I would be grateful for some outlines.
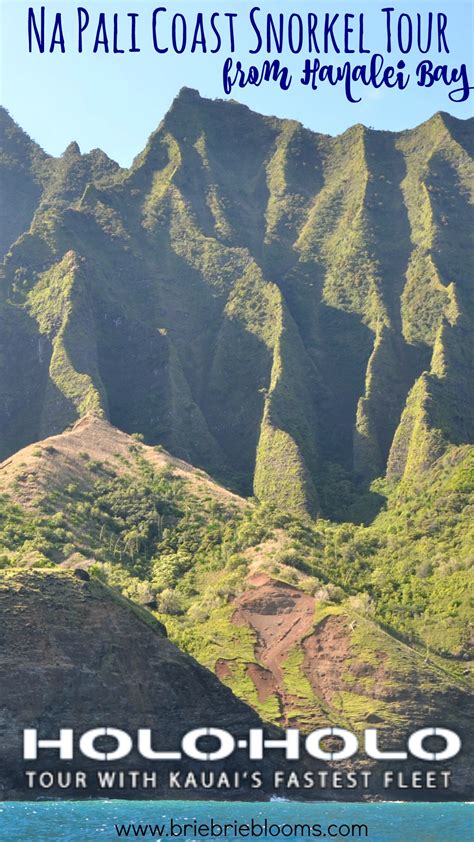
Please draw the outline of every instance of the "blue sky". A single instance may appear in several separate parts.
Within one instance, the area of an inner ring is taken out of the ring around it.
[[[203,96],[226,98],[222,89],[222,65],[229,52],[224,49],[217,55],[191,53],[158,55],[153,49],[149,21],[154,8],[161,5],[169,10],[163,15],[162,42],[168,44],[168,24],[174,12],[184,12],[189,22],[197,12],[232,11],[239,13],[236,31],[240,48],[236,56],[245,64],[259,64],[266,56],[253,57],[248,54],[253,32],[247,23],[249,8],[259,6],[266,13],[365,12],[367,20],[366,41],[373,50],[383,52],[379,46],[385,33],[383,7],[392,6],[401,12],[422,13],[443,11],[448,13],[449,56],[433,56],[434,60],[456,66],[464,62],[470,63],[470,75],[474,78],[472,39],[473,5],[471,1],[402,0],[354,2],[350,0],[283,0],[199,0],[104,0],[100,3],[69,0],[43,0],[49,21],[53,12],[63,11],[67,54],[29,54],[27,40],[27,11],[29,4],[39,9],[41,1],[1,0],[1,101],[20,125],[49,153],[59,155],[71,140],[77,140],[83,152],[98,146],[123,165],[128,165],[143,146],[182,86],[197,88]],[[447,87],[419,88],[415,84],[403,92],[365,90],[362,103],[348,103],[342,89],[321,87],[316,92],[295,83],[289,91],[282,91],[275,85],[265,84],[257,88],[247,88],[233,92],[232,97],[263,113],[297,119],[313,130],[335,135],[358,121],[377,128],[397,130],[414,126],[441,109],[463,118],[473,115],[474,91],[468,103],[458,104],[449,101]],[[91,54],[92,32],[99,11],[107,12],[110,36],[113,12],[119,12],[119,37],[127,12],[140,12],[138,31],[142,52],[135,54]],[[80,4],[88,8],[91,21],[84,37],[85,53],[77,55],[77,8]],[[306,53],[293,57],[287,52],[281,58],[298,78]],[[328,55],[323,62],[341,62],[345,58]],[[412,69],[421,58],[416,54],[409,59]],[[390,61],[396,61],[403,56],[396,53]],[[352,55],[355,64],[362,60]]]

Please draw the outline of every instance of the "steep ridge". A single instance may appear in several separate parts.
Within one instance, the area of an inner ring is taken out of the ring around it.
[[[59,431],[86,411],[96,411],[127,432],[142,432],[148,444],[160,444],[245,495],[253,494],[292,512],[342,517],[331,505],[336,474],[358,490],[386,472],[399,477],[416,465],[408,451],[426,453],[416,464],[427,467],[449,445],[473,441],[469,415],[462,428],[447,405],[460,392],[467,404],[470,386],[472,301],[470,236],[467,222],[471,166],[464,123],[441,113],[414,130],[393,134],[356,126],[336,138],[311,133],[294,122],[259,116],[238,103],[204,100],[194,91],[184,89],[129,171],[119,171],[98,152],[82,157],[74,145],[58,160],[48,158],[21,135],[15,146],[15,160],[39,159],[54,172],[38,197],[34,217],[19,214],[24,232],[11,247],[4,264],[0,301],[2,327],[0,377],[4,398],[1,423],[3,457],[34,440]],[[463,363],[445,367],[442,378],[429,369],[434,346],[447,342],[447,322]],[[409,419],[425,417],[421,428]],[[13,128],[4,130],[8,147]]]
[[[222,506],[228,514],[247,507],[246,501],[216,483],[204,472],[170,455],[160,447],[153,448],[143,445],[139,438],[133,438],[113,427],[104,419],[90,413],[64,433],[27,447],[15,454],[0,465],[0,491],[16,503],[29,509],[53,506],[56,510],[68,495],[92,493],[100,478],[109,480],[125,478],[130,482],[142,473],[152,472],[177,482],[176,488],[183,483],[190,501],[195,497],[197,505],[205,508],[205,501]]]

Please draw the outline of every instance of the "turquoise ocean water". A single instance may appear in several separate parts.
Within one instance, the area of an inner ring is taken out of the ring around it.
[[[470,842],[474,837],[474,807],[464,804],[420,804],[398,803],[361,804],[273,802],[256,804],[211,802],[110,801],[64,802],[0,802],[0,842],[83,842],[103,840],[107,842],[123,838],[195,840],[208,839],[258,839],[262,842],[270,840],[327,838],[344,839],[364,838],[374,842]],[[202,835],[192,829],[180,834],[176,824],[210,822],[211,817],[217,825],[227,823],[250,824],[253,819],[257,830],[254,835],[238,836],[229,831],[226,835]],[[320,826],[320,835],[304,836],[290,828],[297,822]],[[128,827],[131,823],[155,826],[155,836],[150,830],[118,834],[114,825]],[[352,825],[367,825],[369,835],[352,834]],[[175,836],[170,833],[170,819],[175,822]],[[165,826],[160,833],[160,824]]]

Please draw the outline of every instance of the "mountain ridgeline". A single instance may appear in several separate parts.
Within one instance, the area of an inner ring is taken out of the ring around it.
[[[376,477],[409,478],[429,468],[450,446],[472,442],[474,434],[472,358],[473,343],[472,226],[472,123],[441,113],[415,129],[393,134],[356,125],[337,138],[314,133],[295,122],[262,116],[237,103],[202,99],[197,92],[184,88],[129,170],[122,170],[97,149],[83,156],[73,143],[58,160],[47,155],[3,111],[0,116],[3,204],[0,210],[4,262],[0,287],[0,459],[33,442],[61,432],[87,412],[102,416],[123,431],[141,433],[148,444],[158,444],[237,491],[299,514],[350,520],[354,500]]]
[[[346,727],[361,738],[366,727],[377,727],[383,748],[390,751],[418,727],[442,724],[458,733],[466,747],[455,762],[450,790],[409,790],[403,798],[471,798],[467,737],[474,712],[470,690],[474,460],[473,313],[472,124],[442,113],[415,129],[395,134],[355,126],[338,138],[314,134],[295,122],[262,116],[235,102],[210,101],[185,88],[129,170],[122,169],[98,149],[83,155],[73,142],[59,159],[47,155],[0,109],[0,247],[4,258],[0,273],[0,605],[7,642],[0,657],[0,728],[6,739],[5,763],[0,763],[0,790],[10,798],[24,791],[17,749],[20,731],[34,720],[50,731],[56,709],[85,726],[92,712],[119,725],[152,724],[157,709],[173,743],[209,709],[212,721],[240,734],[259,723],[278,728]],[[400,798],[400,790],[382,791],[374,778],[371,792],[343,791],[344,797]],[[364,758],[349,761],[347,769],[377,769]]]

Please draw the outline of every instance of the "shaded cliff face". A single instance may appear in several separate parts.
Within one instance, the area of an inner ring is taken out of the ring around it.
[[[23,728],[38,728],[40,737],[55,737],[59,727],[73,728],[77,736],[91,728],[108,726],[122,729],[133,735],[137,728],[152,728],[162,750],[179,751],[183,734],[195,727],[221,727],[238,736],[261,724],[258,717],[210,673],[176,648],[164,635],[162,625],[148,612],[137,607],[98,581],[83,581],[70,571],[16,571],[0,575],[0,724],[2,736],[2,750],[0,764],[0,789],[3,798],[28,794],[22,769],[85,769],[91,774],[89,791],[69,792],[69,797],[90,796],[94,791],[94,770],[105,767],[79,756],[72,764],[57,759],[57,752],[46,753],[40,761],[21,762]],[[167,766],[147,761],[134,753],[117,765],[122,769],[159,770],[161,784],[156,790],[162,795],[166,792]],[[124,794],[116,787],[108,795]],[[237,756],[236,770],[242,765]]]
[[[2,452],[5,456],[32,441],[60,431],[88,410],[103,415],[125,431],[143,433],[148,444],[158,443],[241,491],[295,512],[344,517],[334,502],[342,482],[368,482],[386,472],[394,479],[424,471],[449,445],[472,441],[472,247],[469,222],[470,124],[441,113],[415,130],[395,134],[354,127],[337,139],[315,134],[295,123],[261,116],[236,103],[204,100],[194,91],[184,90],[129,171],[118,171],[99,151],[82,157],[73,145],[60,160],[49,159],[12,122],[4,122],[5,165],[11,181],[11,226],[0,301],[2,326],[0,363]]]

